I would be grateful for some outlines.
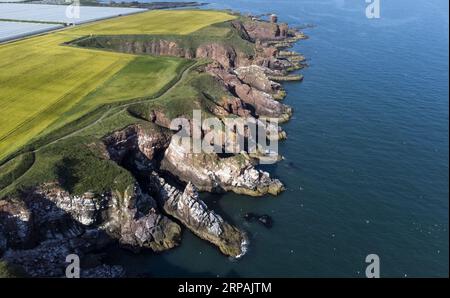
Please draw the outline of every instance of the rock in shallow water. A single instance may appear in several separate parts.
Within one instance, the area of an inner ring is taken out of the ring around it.
[[[252,221],[256,220],[267,228],[272,228],[273,224],[273,220],[269,215],[263,214],[265,215],[260,215],[253,213],[247,213],[244,215],[244,219],[249,222],[254,222]]]

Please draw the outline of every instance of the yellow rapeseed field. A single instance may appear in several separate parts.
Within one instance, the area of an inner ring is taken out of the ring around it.
[[[181,59],[175,60],[168,58],[139,57],[132,55],[71,47],[62,44],[77,38],[92,34],[120,35],[125,34],[188,34],[214,23],[226,21],[235,18],[227,13],[208,11],[176,11],[152,11],[79,26],[6,44],[0,46],[0,161],[7,156],[28,142],[56,121],[62,122],[61,115],[83,102],[83,109],[79,109],[79,116],[91,109],[110,100],[121,100],[133,96],[129,88],[124,90],[126,97],[120,98],[120,84],[113,77],[131,62],[136,63],[136,59],[148,59],[142,62],[149,64],[148,72],[152,72],[156,69],[159,73],[144,75],[153,82],[145,81],[146,88],[136,87],[136,97],[155,93],[175,77],[178,63],[182,63]],[[110,96],[99,88],[107,82],[112,82],[119,94],[115,96]],[[95,96],[96,92],[102,95],[100,100]],[[159,63],[163,63],[164,67],[157,67]],[[67,121],[75,119],[74,114]]]

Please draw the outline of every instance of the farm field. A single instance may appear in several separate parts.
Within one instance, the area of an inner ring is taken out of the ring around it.
[[[189,34],[209,25],[233,19],[236,17],[226,13],[214,11],[176,10],[162,10],[158,11],[152,11],[148,13],[137,14],[127,18],[125,23],[123,18],[116,18],[105,20],[101,22],[87,25],[82,27],[76,28],[71,32],[85,35],[95,32],[95,34],[102,35],[135,34]]]
[[[64,25],[36,23],[16,22],[10,22],[0,21],[0,42],[8,40],[20,38],[29,35],[37,34],[42,32],[49,31],[55,29],[62,28]]]
[[[91,34],[156,34],[169,32],[173,34],[188,34],[211,24],[228,20],[235,17],[225,13],[202,11],[150,11],[140,14],[132,15],[85,25],[22,40],[8,44],[0,45],[0,117],[0,161],[43,132],[49,133],[48,127],[59,127],[82,116],[103,104],[155,94],[164,86],[168,84],[175,78],[186,61],[182,59],[160,57],[140,56],[72,47],[61,44]]]

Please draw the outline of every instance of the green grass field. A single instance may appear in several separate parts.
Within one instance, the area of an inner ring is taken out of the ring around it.
[[[236,18],[226,13],[211,11],[176,11],[152,11],[79,26],[56,32],[30,38],[0,46],[0,161],[38,137],[51,132],[91,112],[102,105],[141,97],[154,95],[175,78],[182,68],[188,66],[185,60],[176,58],[140,56],[66,46],[62,44],[84,36],[114,34],[122,35],[133,34],[172,34],[187,35],[215,23],[219,23]]]
[[[215,115],[210,111],[214,109],[218,102],[227,97],[234,96],[227,91],[223,89],[213,77],[205,73],[193,70],[179,86],[155,100],[130,106],[128,110],[134,115],[140,118],[150,120],[152,110],[158,110],[164,113],[170,119],[176,118],[182,116],[191,119],[193,110],[201,110],[203,114],[202,117],[212,117]]]
[[[188,66],[190,62],[184,59],[168,57],[139,56],[130,61],[126,66],[110,77],[104,83],[84,97],[73,107],[63,114],[47,128],[43,130],[42,135],[48,133],[63,126],[67,123],[78,119],[80,116],[92,111],[96,108],[101,105],[127,101],[153,95],[170,83],[182,69]]]

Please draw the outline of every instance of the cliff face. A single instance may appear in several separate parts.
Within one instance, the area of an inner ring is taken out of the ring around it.
[[[204,202],[199,199],[199,195],[195,186],[190,181],[182,192],[176,188],[154,173],[151,178],[153,188],[160,203],[166,212],[182,222],[188,229],[201,238],[210,242],[218,247],[223,254],[235,257],[239,257],[245,253],[247,240],[245,234],[237,228],[224,221],[223,218],[208,208]]]
[[[287,24],[281,24],[265,22],[260,21],[256,20],[250,20],[242,23],[243,27],[250,38],[254,40],[260,40],[264,41],[268,40],[272,41],[273,40],[281,40],[285,39],[289,37],[289,28]]]
[[[197,46],[187,45],[182,45],[179,41],[164,39],[164,37],[150,37],[146,39],[142,39],[142,37],[126,36],[119,38],[111,36],[94,37],[78,42],[78,46],[111,49],[121,52],[140,55],[145,54],[159,56],[170,56],[191,59],[196,59],[200,58],[207,59],[211,59],[220,63],[226,67],[234,67],[241,64],[249,64],[250,57],[235,47],[231,44],[225,44],[217,42],[205,42]]]
[[[221,158],[215,153],[201,153],[195,154],[188,151],[174,139],[166,151],[161,164],[161,169],[171,173],[183,181],[192,183],[201,191],[217,192],[232,191],[239,194],[244,194],[254,196],[261,196],[267,194],[277,195],[284,189],[282,184],[279,180],[270,178],[270,175],[266,172],[255,169],[250,158],[245,155],[240,154],[225,158]]]
[[[242,255],[245,241],[243,232],[227,223],[218,215],[207,207],[199,198],[196,188],[188,180],[184,191],[176,186],[169,184],[154,171],[159,169],[155,157],[163,151],[166,156],[170,149],[168,134],[164,131],[150,130],[135,126],[131,126],[110,135],[105,138],[111,157],[119,163],[129,156],[133,156],[134,164],[130,168],[141,180],[143,185],[146,185],[148,192],[157,199],[158,205],[149,195],[128,196],[128,198],[139,198],[141,201],[126,200],[122,199],[120,205],[115,199],[115,204],[108,217],[110,219],[104,226],[107,230],[111,229],[117,233],[116,237],[123,243],[134,246],[143,246],[150,239],[156,239],[148,245],[154,250],[161,250],[170,248],[172,244],[165,235],[173,235],[169,231],[177,229],[166,223],[167,218],[159,216],[156,211],[159,207],[164,212],[175,218],[200,237],[216,245],[224,254],[235,257]],[[133,221],[129,211],[136,209],[132,206],[142,206],[151,207],[151,214],[145,217],[140,217],[138,221]],[[176,163],[183,163],[184,156],[180,156]],[[170,173],[174,176],[180,178],[175,171]],[[159,222],[165,223],[159,226]],[[153,216],[158,218],[153,220]],[[151,237],[146,236],[151,233]],[[199,180],[199,183],[205,183]]]
[[[177,43],[173,41],[163,40],[139,41],[127,40],[119,44],[117,49],[121,52],[131,53],[136,54],[148,54],[162,56],[172,56],[189,58],[193,58],[193,53],[186,49],[181,48]]]
[[[174,247],[179,244],[181,234],[181,230],[180,226],[159,212],[157,205],[154,199],[147,194],[142,193],[140,187],[136,185],[131,189],[127,190],[127,193],[114,195],[111,203],[111,207],[107,210],[106,219],[101,226],[113,239],[118,239],[123,246],[131,248],[137,252],[142,248],[149,248],[155,251],[163,251]]]
[[[225,67],[234,67],[242,63],[247,63],[248,57],[244,54],[230,45],[223,45],[215,43],[210,44],[205,44],[196,49],[196,58],[204,58],[211,59],[214,61],[216,61]]]
[[[282,85],[269,79],[267,73],[271,73],[269,69],[259,66],[253,65],[249,65],[251,66],[237,68],[234,71],[238,77],[242,82],[251,86],[261,91],[271,94],[276,94],[282,90]]]
[[[80,196],[73,196],[56,184],[46,184],[36,189],[24,192],[21,199],[14,199],[1,201],[0,218],[0,234],[4,236],[2,251],[6,252],[4,259],[13,263],[25,266],[27,273],[33,276],[61,276],[62,268],[66,268],[65,258],[68,254],[78,252],[81,256],[115,242],[136,251],[142,248],[148,248],[158,252],[178,246],[181,234],[181,227],[169,219],[158,211],[156,202],[149,196],[143,193],[137,185],[131,185],[123,195],[117,192],[98,195],[87,193]],[[26,263],[37,254],[44,268],[49,262],[53,265],[45,269]],[[58,247],[53,247],[54,243],[58,243]],[[45,254],[40,253],[51,248]]]
[[[213,63],[207,66],[206,71],[208,73],[220,80],[225,87],[233,94],[242,101],[244,106],[247,105],[251,106],[254,111],[255,115],[274,118],[278,118],[280,122],[285,122],[292,116],[292,109],[289,107],[275,100],[273,94],[279,94],[279,88],[276,83],[269,80],[267,78],[263,73],[264,72],[262,67],[254,66],[250,67],[254,70],[251,75],[246,75],[247,68],[239,68],[235,71],[222,67],[222,65]],[[261,75],[262,80],[256,79],[257,74]],[[238,77],[241,76],[242,80]]]
[[[119,164],[126,162],[125,159],[131,160],[137,163],[144,163],[141,166],[148,166],[153,165],[158,155],[162,154],[169,145],[172,133],[169,131],[156,125],[148,125],[144,127],[140,125],[131,125],[122,130],[113,133],[105,137],[104,140],[110,158]],[[162,127],[169,127],[170,123]],[[156,118],[151,120],[156,123]],[[150,164],[145,165],[145,162]]]
[[[0,200],[0,254],[8,248],[24,248],[33,244],[33,237],[34,227],[32,224],[32,214],[28,209],[26,205],[23,201],[19,200],[8,199],[8,200]]]

